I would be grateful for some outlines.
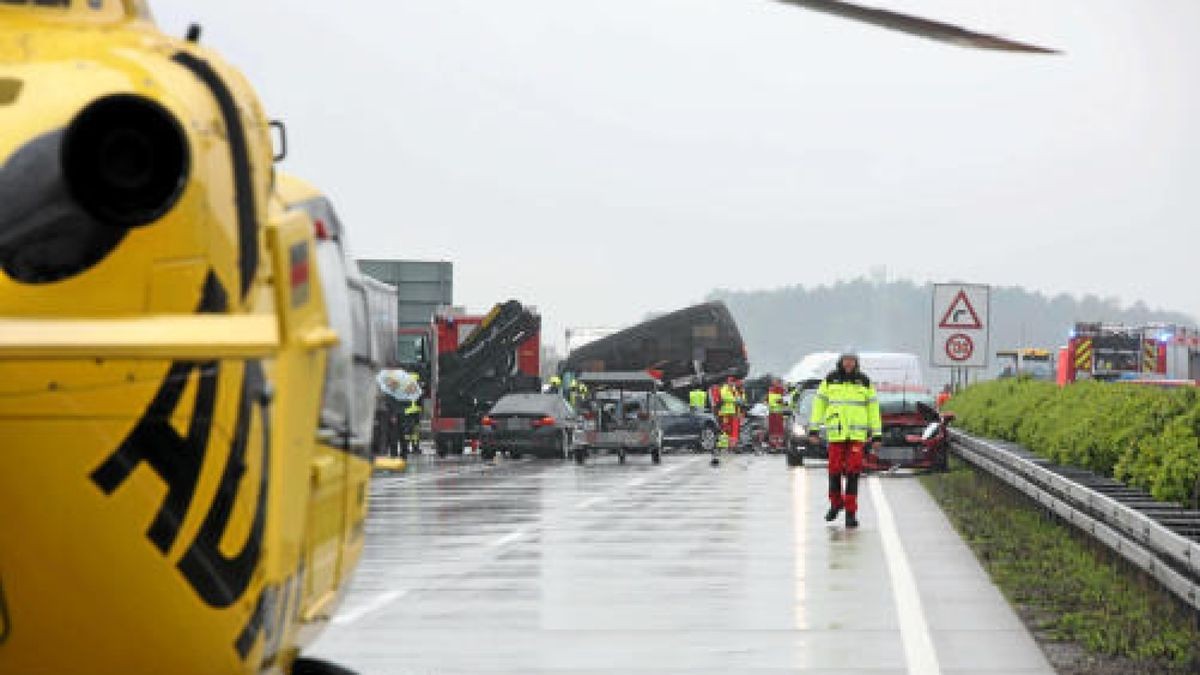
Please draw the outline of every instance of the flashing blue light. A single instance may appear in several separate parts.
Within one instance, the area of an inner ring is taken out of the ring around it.
[[[1068,335],[1070,339],[1074,339],[1077,335],[1077,331],[1073,328],[1069,331]]]
[[[1158,341],[1162,343],[1169,343],[1173,338],[1173,334],[1165,332],[1158,335]]]

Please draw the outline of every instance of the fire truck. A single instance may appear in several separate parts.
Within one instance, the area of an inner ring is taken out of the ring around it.
[[[1169,324],[1151,324],[1136,326],[1082,322],[1075,325],[1067,345],[1060,347],[1056,380],[1061,385],[1087,379],[1110,381],[1126,381],[1171,384],[1194,384],[1200,377],[1200,333],[1197,329]]]
[[[467,442],[478,438],[480,420],[497,400],[509,392],[540,391],[541,318],[535,311],[514,300],[498,304],[486,315],[469,315],[450,307],[438,308],[429,326],[419,329],[401,329],[398,336],[400,367],[419,375],[425,389],[425,409],[428,415],[428,428],[439,456],[463,452]]]

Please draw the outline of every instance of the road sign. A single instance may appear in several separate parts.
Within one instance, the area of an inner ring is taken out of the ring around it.
[[[973,340],[967,335],[959,333],[951,336],[946,340],[945,347],[947,356],[953,361],[960,363],[968,361],[972,358],[975,349]]]
[[[990,289],[987,285],[964,284],[935,284],[932,311],[932,362],[935,367],[969,368],[987,368],[990,337]]]
[[[960,291],[954,298],[939,324],[939,328],[950,329],[960,329],[977,330],[982,328],[982,323],[968,296],[965,291]]]

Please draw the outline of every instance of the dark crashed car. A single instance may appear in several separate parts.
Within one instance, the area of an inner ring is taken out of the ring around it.
[[[541,457],[565,459],[569,457],[573,443],[577,420],[575,412],[560,395],[539,393],[516,393],[504,395],[481,421],[480,451],[483,459],[490,460],[499,452],[507,453],[511,458],[518,458],[527,452]]]
[[[900,468],[943,470],[947,468],[949,445],[948,425],[955,417],[950,413],[941,414],[937,411],[934,397],[926,391],[897,388],[889,388],[885,385],[879,387],[878,392],[883,429],[883,447],[876,455],[867,455],[865,470],[885,470]]]

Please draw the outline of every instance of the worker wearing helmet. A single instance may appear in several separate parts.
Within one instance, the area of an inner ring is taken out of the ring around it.
[[[556,375],[549,378],[548,384],[546,389],[546,393],[560,394],[562,389],[562,379]]]
[[[846,527],[858,527],[857,512],[857,497],[859,477],[862,471],[864,447],[869,439],[872,443],[873,449],[877,451],[882,446],[882,425],[877,395],[867,376],[861,372],[857,354],[849,351],[840,356],[836,367],[822,382],[813,404],[810,428],[810,442],[816,447],[820,441],[818,429],[823,425],[827,433],[829,458],[828,463],[830,508],[825,517],[826,521],[833,521],[844,507],[846,513]],[[844,494],[842,483],[843,474],[845,478]]]

